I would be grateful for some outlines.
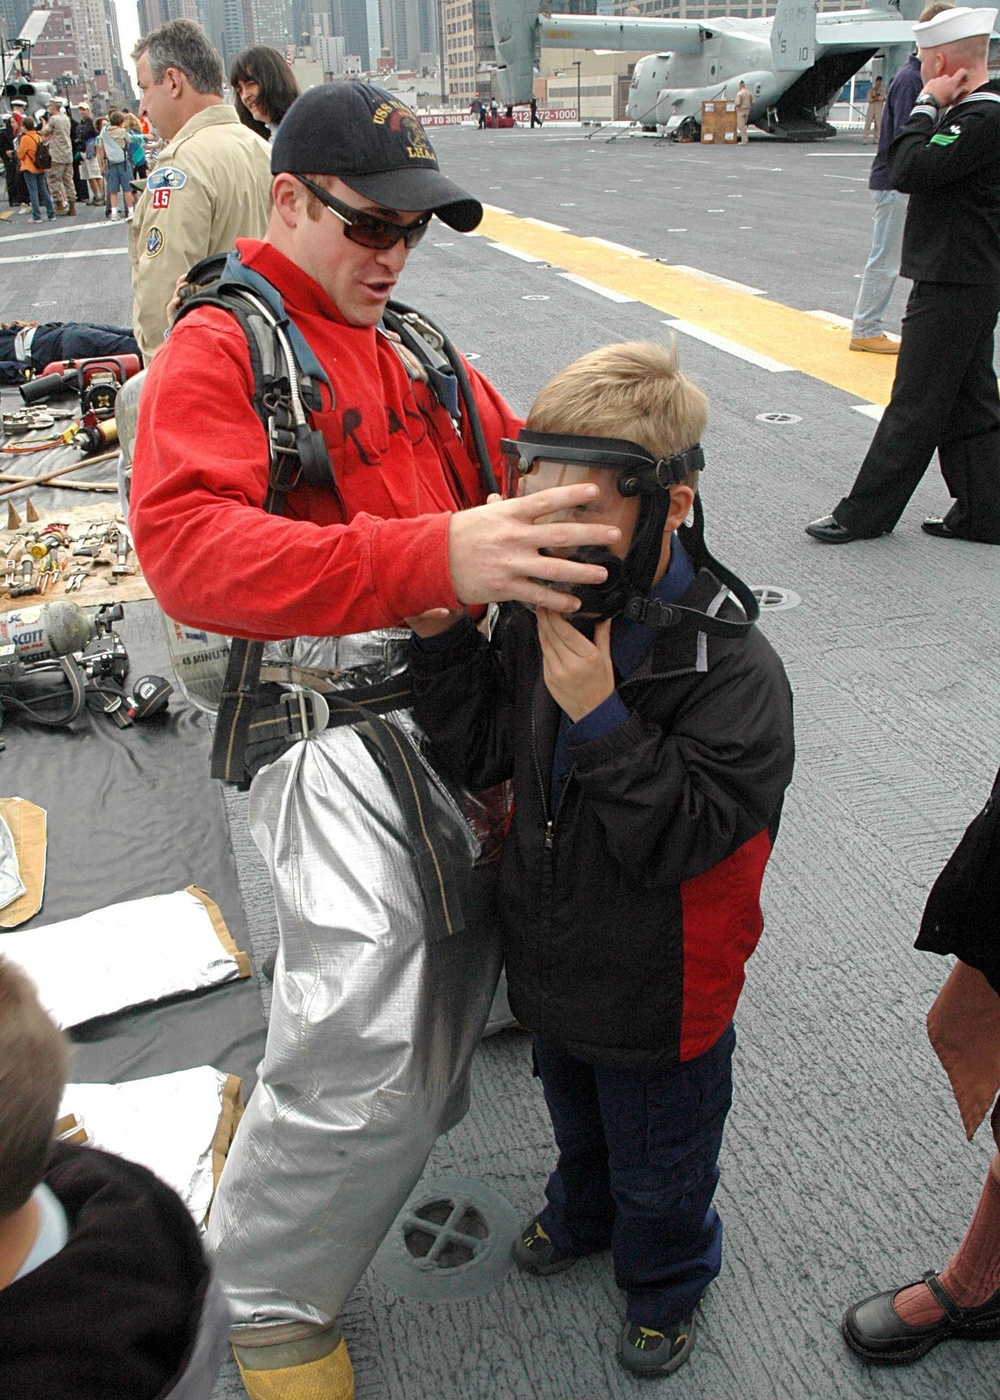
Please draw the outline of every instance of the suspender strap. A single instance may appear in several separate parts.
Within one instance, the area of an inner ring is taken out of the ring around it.
[[[428,778],[416,754],[402,732],[373,713],[333,693],[329,698],[331,712],[345,710],[354,715],[356,730],[379,754],[402,810],[405,831],[410,844],[430,921],[429,938],[434,942],[463,930],[464,924],[454,866],[441,837],[437,815],[433,809]]]
[[[259,683],[258,679],[264,651],[264,643],[233,637],[213,737],[210,772],[212,777],[236,784],[244,791],[250,784],[244,760],[249,736],[249,728],[255,712]],[[270,486],[262,508],[269,514],[283,513],[285,496],[297,473],[298,461],[294,456],[283,461],[272,451],[272,468]]]

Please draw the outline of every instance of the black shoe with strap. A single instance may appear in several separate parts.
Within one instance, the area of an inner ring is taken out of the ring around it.
[[[938,1321],[922,1326],[912,1326],[902,1319],[893,1306],[896,1296],[911,1284],[881,1292],[849,1308],[842,1321],[842,1333],[849,1348],[867,1361],[877,1364],[908,1364],[921,1358],[940,1342],[949,1339],[978,1340],[1000,1339],[1000,1290],[980,1306],[961,1308],[944,1289],[937,1274],[929,1271],[922,1279],[946,1315]]]

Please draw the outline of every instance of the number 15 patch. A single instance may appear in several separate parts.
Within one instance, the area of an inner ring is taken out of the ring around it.
[[[157,188],[152,191],[152,207],[160,209],[169,207],[170,200],[172,191],[168,188]]]

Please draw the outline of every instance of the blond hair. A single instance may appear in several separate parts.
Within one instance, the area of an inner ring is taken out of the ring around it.
[[[25,1204],[42,1178],[52,1141],[57,1114],[67,1075],[69,1048],[64,1036],[40,1005],[34,985],[18,965],[0,956],[0,1220],[6,1219]]]
[[[622,439],[636,443],[658,458],[670,456],[698,443],[706,427],[708,402],[705,393],[679,372],[675,343],[634,342],[609,345],[589,352],[555,375],[540,391],[528,415],[525,427],[536,432],[584,435]]]
[[[945,11],[956,8],[949,0],[934,0],[934,3],[929,4],[922,11],[916,23],[927,23],[937,15]]]

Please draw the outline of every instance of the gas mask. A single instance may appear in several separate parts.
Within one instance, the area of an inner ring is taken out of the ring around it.
[[[608,578],[600,584],[567,586],[543,580],[551,588],[572,593],[581,600],[581,608],[568,620],[590,632],[595,621],[619,615],[656,627],[672,627],[685,619],[698,619],[700,630],[731,635],[747,629],[758,617],[757,601],[742,582],[713,559],[704,544],[701,499],[696,494],[692,525],[681,527],[681,537],[696,567],[706,566],[737,596],[747,615],[748,622],[721,620],[675,604],[666,605],[650,595],[662,553],[664,530],[671,503],[670,488],[704,467],[704,453],[699,443],[668,457],[657,458],[631,441],[578,435],[544,434],[522,429],[516,441],[504,439],[500,445],[507,462],[505,496],[525,495],[558,486],[588,483],[599,486],[599,497],[579,508],[548,516],[547,520],[618,526],[631,541],[623,559],[604,546],[583,547],[567,555],[577,561],[605,566]]]

